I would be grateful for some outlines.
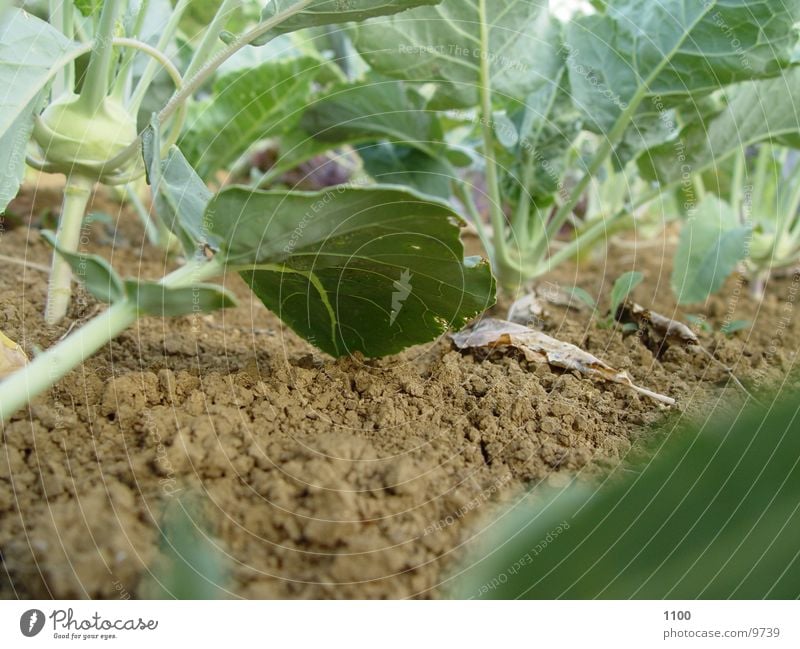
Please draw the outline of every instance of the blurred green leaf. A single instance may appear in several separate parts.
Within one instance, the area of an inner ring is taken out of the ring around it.
[[[84,17],[88,17],[93,16],[98,13],[103,4],[103,0],[73,0],[74,5]]]
[[[179,142],[180,149],[202,178],[207,179],[216,171],[227,168],[257,141],[291,131],[295,128],[309,99],[313,80],[325,62],[309,57],[267,61],[257,67],[241,69],[221,76],[214,84],[211,97],[193,105],[187,120],[187,128]]]
[[[633,100],[642,95],[671,103],[708,94],[727,84],[776,76],[782,67],[788,67],[797,39],[795,24],[800,17],[800,5],[779,0],[757,0],[690,2],[683,0],[662,0],[658,3],[639,0],[615,0],[607,3],[605,12],[577,17],[567,27],[566,38],[572,95],[592,129],[600,133],[608,133]],[[730,36],[730,29],[735,30],[736,39]]]
[[[671,275],[671,286],[680,304],[700,302],[719,290],[740,261],[746,257],[747,243],[751,231],[749,227],[741,225],[737,216],[729,205],[714,195],[708,194],[696,208],[696,213],[683,225]]]
[[[280,24],[273,33],[277,34],[290,32],[310,27],[338,24],[354,21],[362,21],[371,17],[392,14],[404,11],[412,7],[435,4],[442,0],[348,0],[344,3],[340,0],[314,0],[308,7]],[[267,20],[295,5],[297,0],[273,0],[265,5],[262,15],[262,20]],[[255,44],[261,43],[272,35],[259,40]]]
[[[556,24],[549,18],[547,0],[493,0],[487,3],[489,38],[488,52],[482,54],[480,45],[481,20],[478,3],[461,0],[444,0],[441,4],[416,8],[397,15],[374,19],[355,27],[354,44],[364,59],[379,73],[420,83],[437,83],[437,90],[431,102],[431,109],[467,108],[477,105],[481,79],[480,63],[482,55],[489,59],[492,87],[498,97],[522,101],[547,78],[553,60],[561,60],[550,36]]]
[[[711,406],[704,424],[661,433],[646,447],[647,458],[618,470],[594,488],[574,483],[560,492],[536,489],[505,515],[501,531],[494,534],[460,579],[458,597],[500,599],[524,598],[533,599],[797,599],[800,595],[800,565],[797,541],[800,536],[800,428],[798,421],[798,395],[787,394],[772,409],[753,408],[731,421],[728,406]]]
[[[302,118],[301,127],[317,139],[335,144],[361,142],[378,138],[386,138],[421,150],[433,155],[442,136],[435,114],[426,110],[424,98],[402,81],[368,78],[365,82],[337,87],[310,103]]]
[[[748,320],[735,320],[723,325],[720,329],[721,332],[726,335],[731,335],[736,332],[748,329],[752,326],[752,322]]]
[[[365,170],[380,184],[394,184],[407,186],[422,193],[446,199],[451,196],[451,182],[454,176],[452,168],[440,159],[415,148],[384,142],[359,146],[358,152],[363,161]]]
[[[641,272],[635,271],[631,271],[623,274],[617,278],[613,285],[611,293],[609,314],[610,318],[614,319],[619,306],[627,299],[632,292],[643,280],[643,276]]]

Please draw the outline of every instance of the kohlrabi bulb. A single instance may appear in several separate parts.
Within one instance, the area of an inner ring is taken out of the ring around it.
[[[136,121],[117,100],[106,97],[95,112],[88,111],[78,95],[68,95],[57,100],[48,106],[37,121],[34,130],[34,139],[42,149],[46,162],[69,165],[74,163],[91,164],[101,163],[114,157],[134,141],[137,135]]]

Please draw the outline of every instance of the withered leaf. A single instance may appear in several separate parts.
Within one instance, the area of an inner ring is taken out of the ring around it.
[[[27,364],[28,360],[26,355],[20,346],[0,331],[0,379],[4,378]]]
[[[616,314],[616,319],[622,323],[632,322],[651,331],[659,336],[668,344],[700,345],[699,338],[687,325],[669,318],[629,300],[621,304]]]
[[[697,335],[685,324],[662,315],[631,301],[626,301],[617,309],[616,318],[620,323],[633,323],[650,335],[650,338],[657,338],[661,340],[655,342],[654,352],[659,353],[667,346],[674,344],[683,345],[704,355],[721,368],[747,396],[758,402],[758,401],[735,375],[732,369],[724,364],[702,345]]]
[[[519,350],[529,362],[546,363],[552,366],[575,371],[593,379],[621,384],[639,393],[666,404],[674,406],[674,399],[643,388],[634,384],[627,372],[614,368],[598,358],[574,345],[560,341],[541,332],[516,323],[498,319],[487,318],[460,332],[451,335],[453,342],[460,349],[477,348],[498,348],[507,347]]]

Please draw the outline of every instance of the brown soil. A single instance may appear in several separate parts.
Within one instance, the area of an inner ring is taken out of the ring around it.
[[[241,298],[239,308],[194,321],[146,319],[104,349],[4,427],[0,463],[0,596],[34,598],[147,596],[165,561],[158,558],[165,507],[189,493],[203,501],[204,523],[224,569],[220,594],[251,598],[435,597],[446,594],[446,582],[470,542],[492,523],[492,510],[540,481],[562,484],[576,474],[587,480],[600,467],[619,462],[654,422],[702,412],[709,400],[741,397],[721,369],[699,355],[673,347],[657,358],[635,337],[599,327],[588,312],[549,306],[545,330],[629,371],[637,383],[679,399],[672,412],[620,386],[600,384],[544,366],[527,366],[516,357],[483,359],[453,350],[446,340],[382,361],[330,360],[296,337],[256,300],[236,277],[226,283]],[[730,336],[701,333],[704,343],[756,390],[780,381],[795,361],[800,325],[791,316],[800,279],[774,279],[760,304],[735,280],[702,311],[715,326],[732,317],[756,321],[753,329]],[[564,269],[543,283],[579,284],[596,296],[606,295],[618,274],[636,267],[647,275],[634,297],[668,315],[678,315],[668,285],[671,242],[667,236],[641,247],[613,243],[607,257]],[[91,298],[80,292],[67,322],[54,329],[42,325],[46,275],[36,269],[5,265],[0,280],[0,328],[32,355],[99,310]],[[117,232],[95,223],[90,247],[127,274],[160,278],[168,262],[146,243],[133,215],[111,202],[98,200],[97,208],[120,217]],[[42,191],[17,201],[14,210],[35,227],[18,227],[2,234],[0,253],[45,265],[50,255],[31,218],[57,202],[57,192]]]

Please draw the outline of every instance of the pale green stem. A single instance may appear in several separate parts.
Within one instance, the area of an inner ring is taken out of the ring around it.
[[[692,181],[693,188],[696,195],[696,199],[698,203],[703,201],[706,196],[707,192],[701,174],[698,173],[693,176]]]
[[[107,96],[109,88],[112,59],[114,53],[113,40],[120,4],[120,0],[106,0],[102,5],[98,30],[94,38],[92,51],[81,91],[81,102],[91,115],[98,109]]]
[[[139,316],[136,304],[126,299],[113,305],[52,347],[39,355],[30,363],[0,383],[0,421],[6,421],[17,411],[38,395],[44,392],[136,321]],[[225,267],[213,260],[191,262],[165,277],[161,283],[170,287],[190,286],[222,274]]]
[[[794,249],[800,236],[800,217],[797,212],[800,211],[800,179],[795,174],[790,182],[794,183],[789,201],[784,213],[785,225],[781,233],[781,237],[788,236],[791,245],[791,249]],[[780,239],[776,238],[776,246]],[[785,233],[788,227],[788,235]]]
[[[768,175],[770,163],[773,158],[772,146],[766,144],[761,144],[757,158],[754,174],[752,198],[752,209],[756,214],[770,207],[764,204],[766,200],[766,183]]]
[[[133,114],[138,113],[145,96],[158,70],[158,64],[155,60],[151,60],[145,68],[128,103],[128,110]],[[183,14],[189,3],[189,0],[179,0],[174,8],[156,45],[156,49],[163,52],[171,41],[178,27],[179,22]]]
[[[73,41],[75,32],[74,10],[72,2],[64,0],[62,11],[63,18],[62,27],[62,31],[67,38]],[[64,73],[65,85],[67,89],[74,90],[75,86],[75,64],[73,59],[65,68]]]
[[[238,9],[242,4],[241,0],[223,0],[218,9],[213,19],[207,28],[199,45],[193,54],[184,76],[189,79],[204,65],[213,52],[219,40],[219,36],[232,13]]]
[[[72,2],[67,0],[49,0],[49,16],[50,24],[56,26],[60,26],[62,32],[67,38],[71,40],[74,34]],[[54,79],[52,89],[52,93],[54,97],[58,97],[68,92],[72,92],[74,88],[74,63],[71,62],[57,73]]]
[[[480,240],[486,252],[493,264],[494,262],[494,251],[489,237],[487,234],[483,219],[476,205],[469,185],[464,181],[460,179],[455,179],[452,184],[454,193],[466,209],[469,218],[469,222],[473,224],[478,234]]]
[[[511,261],[507,245],[505,229],[505,220],[500,193],[498,171],[494,153],[492,97],[490,62],[490,46],[487,5],[487,0],[479,0],[480,42],[481,53],[480,62],[480,95],[483,144],[490,218],[493,231],[493,244],[496,266],[496,272],[501,282],[511,278],[505,277]]]
[[[56,237],[59,247],[68,252],[75,252],[78,247],[83,219],[93,186],[93,182],[81,176],[70,176],[65,187],[61,214],[58,225]],[[72,270],[64,258],[54,252],[49,280],[45,314],[45,319],[48,324],[55,324],[65,316],[71,295]]]
[[[558,251],[550,256],[543,262],[534,267],[534,274],[538,276],[548,272],[560,264],[577,255],[581,249],[589,247],[603,234],[620,225],[625,217],[629,217],[633,223],[633,214],[640,208],[658,198],[665,192],[679,185],[680,180],[643,194],[630,205],[620,210],[608,218],[602,218],[588,228]]]
[[[136,53],[134,49],[129,49],[124,52],[123,57],[116,79],[112,93],[118,101],[122,101],[129,87],[132,72],[132,68]],[[128,36],[139,39],[149,7],[150,0],[141,0],[139,10],[132,31]]]
[[[731,190],[731,205],[734,212],[741,221],[744,216],[743,211],[742,199],[746,166],[746,152],[743,146],[735,155],[733,176]]]
[[[151,244],[166,251],[176,250],[179,246],[179,242],[176,236],[169,229],[160,217],[146,207],[140,198],[133,185],[129,184],[124,187],[124,195],[133,207],[144,227],[148,239]]]
[[[280,24],[301,11],[315,0],[299,0],[299,1],[238,37],[226,47],[218,52],[194,75],[186,81],[184,87],[174,94],[158,115],[159,122],[163,124],[176,112],[180,106],[211,78],[219,66],[244,47],[273,29]]]

